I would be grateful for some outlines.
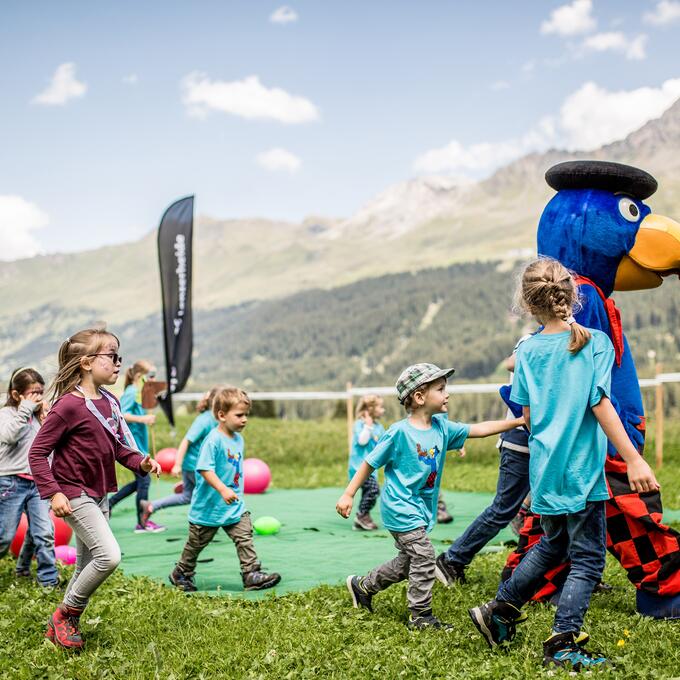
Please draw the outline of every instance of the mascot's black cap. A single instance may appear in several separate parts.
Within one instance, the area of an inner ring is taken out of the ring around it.
[[[586,160],[564,162],[553,166],[546,172],[545,179],[549,186],[558,191],[564,189],[596,189],[618,193],[628,194],[640,200],[644,200],[653,194],[658,186],[657,181],[648,173],[632,166],[611,162]]]

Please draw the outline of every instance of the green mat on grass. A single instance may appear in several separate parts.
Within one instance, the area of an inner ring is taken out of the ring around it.
[[[323,488],[300,490],[271,490],[262,495],[246,495],[246,505],[254,520],[262,516],[275,516],[282,524],[281,532],[272,536],[254,536],[255,547],[264,569],[281,573],[282,581],[274,590],[278,593],[306,590],[319,585],[343,583],[349,573],[362,573],[396,555],[391,535],[385,530],[368,533],[353,531],[351,521],[342,519],[335,511],[335,504],[343,489]],[[187,505],[164,509],[153,515],[154,521],[167,527],[163,533],[134,534],[133,530],[136,520],[132,496],[116,506],[110,523],[124,553],[121,568],[126,574],[143,575],[165,582],[181,552],[188,533]],[[200,591],[212,595],[235,595],[241,597],[260,597],[267,592],[247,593],[243,591],[235,549],[232,542],[221,530],[200,556],[195,579]],[[431,535],[436,551],[444,550],[491,501],[493,494],[444,492],[449,511],[456,517],[454,523],[436,526]],[[173,483],[162,480],[151,484],[151,499],[157,499],[172,492]],[[507,528],[493,542],[496,546],[515,537]],[[377,507],[373,517],[379,522],[379,512]]]

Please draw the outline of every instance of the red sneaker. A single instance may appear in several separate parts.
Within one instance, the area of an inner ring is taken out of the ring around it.
[[[67,649],[78,650],[82,649],[84,643],[79,628],[79,618],[84,610],[80,608],[68,607],[62,604],[57,607],[57,608],[48,621],[48,627],[45,634],[46,638],[56,645]]]

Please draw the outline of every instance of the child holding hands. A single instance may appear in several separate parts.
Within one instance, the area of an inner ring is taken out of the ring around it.
[[[385,481],[381,497],[381,508],[383,523],[393,536],[399,553],[394,559],[373,569],[364,577],[348,575],[347,584],[354,606],[372,610],[372,596],[393,584],[408,578],[407,600],[410,613],[408,627],[414,629],[431,628],[448,630],[452,627],[439,621],[431,612],[432,590],[435,578],[435,552],[428,535],[435,523],[440,482],[447,451],[462,448],[466,439],[493,435],[513,428],[523,423],[523,419],[484,422],[470,425],[449,421],[447,415],[448,396],[445,383],[455,369],[440,369],[433,364],[423,363],[410,366],[401,373],[396,386],[399,400],[406,408],[408,417],[392,425],[362,463],[335,507],[345,519],[350,515],[355,493],[378,467],[385,467]]]

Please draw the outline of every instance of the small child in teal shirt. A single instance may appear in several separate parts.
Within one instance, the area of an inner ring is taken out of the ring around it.
[[[177,565],[169,577],[171,583],[185,592],[193,592],[197,590],[193,579],[197,560],[201,552],[212,540],[221,527],[234,543],[240,563],[243,585],[246,590],[259,590],[275,586],[280,580],[280,574],[263,572],[253,545],[253,529],[250,517],[243,500],[243,466],[244,442],[240,433],[246,427],[251,401],[245,392],[235,387],[224,387],[219,390],[213,399],[213,413],[219,424],[205,438],[196,464],[197,478],[189,513],[189,536]]]
[[[372,611],[372,596],[393,584],[408,579],[407,599],[410,612],[408,627],[416,629],[426,628],[449,629],[450,625],[441,623],[432,613],[432,590],[435,578],[435,552],[428,535],[436,520],[438,494],[447,450],[462,449],[467,437],[485,437],[509,430],[523,423],[523,419],[491,421],[470,425],[449,421],[447,417],[448,395],[445,382],[455,369],[440,369],[433,364],[421,363],[409,367],[402,372],[396,386],[399,399],[408,412],[408,417],[391,426],[361,464],[335,507],[344,518],[349,517],[356,492],[378,467],[384,467],[385,479],[381,497],[382,522],[394,537],[398,555],[392,560],[371,570],[365,577],[347,576],[347,585],[354,607],[362,607]]]
[[[356,422],[353,429],[353,434],[349,460],[349,479],[351,480],[366,456],[373,450],[385,431],[384,427],[378,422],[385,412],[382,398],[377,395],[365,395],[360,398],[356,410]],[[376,471],[366,479],[362,487],[362,497],[354,523],[353,529],[368,531],[379,529],[369,514],[377,501],[380,492]]]

